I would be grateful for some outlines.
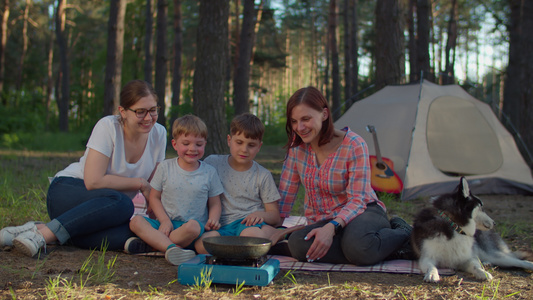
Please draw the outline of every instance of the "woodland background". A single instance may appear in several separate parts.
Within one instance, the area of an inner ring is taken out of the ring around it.
[[[0,147],[23,147],[25,134],[42,135],[48,132],[89,134],[97,119],[116,111],[121,85],[132,79],[144,79],[154,85],[165,113],[160,115],[158,121],[168,127],[180,114],[193,113],[204,119],[209,127],[208,153],[226,151],[225,138],[228,122],[235,114],[250,111],[258,115],[267,125],[266,143],[284,143],[285,102],[295,90],[308,85],[315,85],[326,94],[336,119],[354,102],[389,84],[415,83],[423,79],[442,84],[457,83],[479,99],[489,103],[514,136],[526,159],[532,165],[529,149],[533,149],[533,0],[386,0],[368,1],[346,0],[100,0],[0,0]]]

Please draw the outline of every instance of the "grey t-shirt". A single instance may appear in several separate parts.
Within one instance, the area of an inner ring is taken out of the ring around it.
[[[220,221],[221,225],[224,226],[237,220],[245,218],[248,215],[256,211],[264,211],[264,203],[270,203],[280,199],[280,195],[271,173],[265,168],[254,161],[252,167],[246,171],[241,172],[235,170],[230,166],[228,161],[229,155],[210,155],[203,161],[215,167],[224,187],[224,192],[221,197],[222,205],[222,213]]]
[[[151,181],[152,188],[162,192],[161,197],[161,201],[164,208],[170,219],[184,222],[193,219],[206,223],[208,219],[208,210],[207,206],[208,198],[222,194],[224,190],[216,170],[211,166],[200,161],[200,167],[193,171],[185,171],[179,166],[177,158],[173,158],[162,161],[158,166]]]

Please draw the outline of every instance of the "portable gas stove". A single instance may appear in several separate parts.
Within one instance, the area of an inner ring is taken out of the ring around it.
[[[185,285],[192,285],[199,284],[204,276],[210,273],[210,279],[215,283],[238,285],[244,283],[244,285],[265,286],[269,284],[278,273],[280,264],[278,260],[274,259],[269,259],[265,256],[258,259],[222,259],[209,255],[200,254],[194,258],[182,264],[178,267],[178,282]]]

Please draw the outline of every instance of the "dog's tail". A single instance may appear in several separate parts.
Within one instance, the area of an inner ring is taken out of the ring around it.
[[[512,255],[519,259],[524,260],[533,261],[533,252],[529,251],[514,251],[513,250]]]

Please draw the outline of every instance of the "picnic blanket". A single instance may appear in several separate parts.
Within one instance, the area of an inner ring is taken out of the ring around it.
[[[311,263],[307,262],[301,262],[294,258],[286,256],[273,255],[269,258],[277,259],[280,263],[280,269],[285,270],[298,270],[313,271],[336,272],[362,272],[385,273],[408,274],[423,274],[419,269],[417,261],[411,260],[395,260],[383,261],[377,264],[369,266],[359,266],[348,264],[339,264],[321,263],[315,262]],[[452,269],[439,269],[439,275],[446,276],[454,275],[455,271]]]
[[[281,270],[296,270],[313,271],[336,272],[364,272],[385,273],[408,274],[423,274],[418,267],[418,262],[413,260],[395,260],[383,261],[377,264],[369,266],[358,266],[350,264],[335,264],[315,262],[301,262],[292,257],[277,255],[269,255],[269,258],[275,259],[279,261]],[[306,218],[301,216],[290,216],[284,220],[283,226],[288,227],[307,224]],[[454,275],[455,271],[452,269],[439,269],[439,275],[446,276]],[[143,253],[137,255],[150,256],[164,256],[164,254],[160,252],[152,252],[150,253]]]
[[[268,257],[279,261],[281,270],[321,271],[326,272],[357,272],[362,273],[366,272],[377,273],[413,274],[423,274],[419,269],[417,261],[409,260],[394,260],[384,261],[374,265],[368,266],[358,266],[350,264],[336,264],[311,262],[301,262],[292,257],[277,255],[270,255]],[[439,275],[444,276],[454,275],[456,272],[452,269],[439,269]],[[148,253],[135,254],[142,256],[151,256],[164,257],[164,253],[160,252],[152,252]]]

